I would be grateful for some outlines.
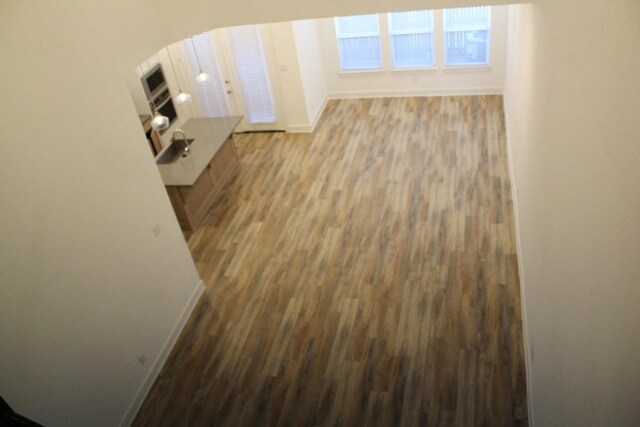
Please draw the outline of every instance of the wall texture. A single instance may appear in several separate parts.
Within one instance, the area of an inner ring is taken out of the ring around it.
[[[295,45],[298,57],[304,95],[308,117],[308,130],[312,130],[320,116],[323,110],[327,97],[327,90],[324,69],[324,65],[322,57],[318,32],[317,20],[299,20],[292,23],[295,39]]]
[[[296,131],[305,130],[308,125],[308,117],[298,55],[295,44],[295,38],[291,21],[265,25],[264,35],[270,36],[273,53],[269,59],[275,61],[273,81],[278,78],[277,85],[273,85],[273,90],[280,93],[274,93],[274,97],[280,95],[276,99],[280,99],[280,109],[285,111],[283,120],[286,124],[286,131]],[[264,53],[269,56],[269,51]]]
[[[508,135],[517,196],[519,241],[527,324],[531,397],[535,426],[640,426],[640,259],[640,86],[636,71],[640,69],[640,3],[635,0],[602,1],[541,0],[535,5],[513,7],[510,18],[510,42],[506,88]]]
[[[264,23],[365,13],[379,13],[391,11],[425,9],[439,9],[448,7],[469,6],[486,4],[501,5],[527,2],[523,0],[493,0],[489,2],[482,0],[378,0],[374,2],[367,0],[329,0],[318,2],[313,1],[275,0],[268,2],[256,0],[243,0],[231,4],[224,0],[185,0],[181,2],[172,2],[164,0],[165,7],[161,7],[162,17],[171,21],[164,29],[167,38],[174,41],[195,33],[221,27],[245,24]]]
[[[0,49],[4,64],[0,71],[0,91],[3,95],[0,158],[0,317],[0,394],[18,411],[47,426],[91,425],[96,426],[118,425],[148,377],[153,378],[156,364],[196,295],[202,288],[146,142],[125,82],[125,72],[131,72],[139,59],[158,49],[163,41],[160,33],[141,25],[140,19],[154,6],[148,1],[98,3],[79,1],[24,2],[7,1],[0,4]]]

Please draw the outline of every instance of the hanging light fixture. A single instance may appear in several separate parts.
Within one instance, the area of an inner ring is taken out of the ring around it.
[[[167,46],[165,46],[170,63],[178,89],[178,94],[175,98],[176,104],[190,103],[192,99],[191,95],[180,88],[180,84],[175,69],[170,52]]]
[[[154,107],[152,102],[150,102],[150,106],[152,111],[154,112],[153,117],[151,121],[151,126],[154,130],[158,132],[164,130],[168,128],[170,123],[168,117],[161,114]]]
[[[193,39],[193,37],[190,38],[194,52],[199,69],[199,73],[196,77],[196,81],[199,83],[203,83],[207,81],[208,81],[209,77],[208,74],[203,71],[200,63],[198,54],[197,53]]]
[[[152,120],[151,123],[152,128],[157,131],[161,131],[167,129],[169,126],[169,118],[160,114],[156,111]]]

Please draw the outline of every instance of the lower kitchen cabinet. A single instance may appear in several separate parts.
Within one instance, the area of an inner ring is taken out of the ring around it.
[[[167,192],[181,228],[186,232],[193,232],[203,219],[219,195],[224,186],[228,181],[238,164],[238,155],[231,136],[229,137],[216,153],[205,169],[191,186],[166,186]]]

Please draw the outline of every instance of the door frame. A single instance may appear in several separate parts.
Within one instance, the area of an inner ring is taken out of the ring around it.
[[[236,107],[236,114],[244,116],[236,130],[240,132],[261,131],[284,131],[286,127],[286,121],[281,82],[279,76],[274,45],[270,28],[267,24],[255,24],[258,30],[258,34],[265,64],[266,71],[270,86],[276,121],[272,123],[249,123],[247,116],[243,96],[230,45],[230,37],[227,28],[212,31],[215,48],[221,47],[220,52],[222,57],[219,66],[225,70],[220,70],[225,83],[225,88],[231,92],[230,97],[233,98],[233,103]]]

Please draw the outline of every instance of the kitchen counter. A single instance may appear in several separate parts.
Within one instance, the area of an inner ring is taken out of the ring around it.
[[[161,160],[166,161],[167,157],[177,155],[176,159],[169,163],[158,164],[158,168],[164,182],[166,190],[180,226],[188,235],[194,231],[202,221],[231,178],[239,163],[239,159],[232,136],[233,131],[240,121],[242,117],[235,116],[223,118],[197,118],[189,119],[182,128],[187,139],[194,139],[189,146],[189,154],[185,157],[181,157],[180,153],[170,152]],[[156,160],[172,148],[170,144],[160,152]]]
[[[242,118],[237,116],[218,118],[192,118],[187,121],[182,128],[188,138],[194,140],[189,147],[191,153],[186,157],[181,157],[169,164],[159,164],[158,167],[165,186],[192,186],[205,169],[209,166],[211,161],[229,137]],[[156,158],[170,147],[166,146]]]

